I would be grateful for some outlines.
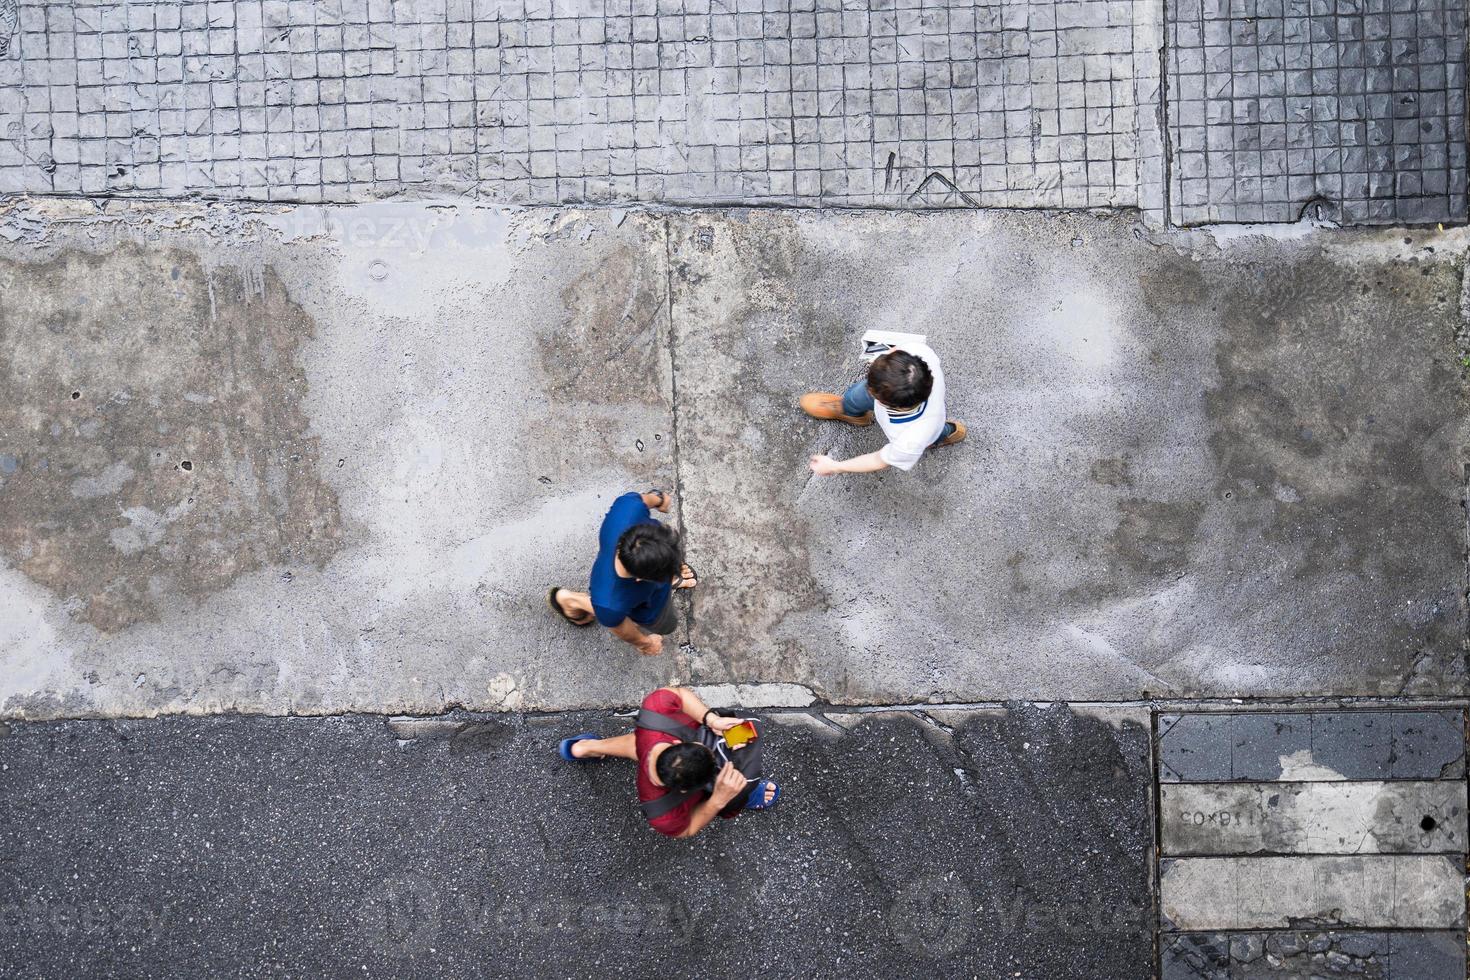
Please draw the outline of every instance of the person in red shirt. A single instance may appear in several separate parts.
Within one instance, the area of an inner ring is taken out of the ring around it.
[[[587,761],[606,758],[622,758],[637,761],[637,790],[640,803],[650,803],[670,793],[695,790],[683,803],[649,821],[652,828],[667,837],[688,838],[700,832],[718,815],[731,818],[744,809],[761,810],[773,807],[781,795],[776,783],[763,779],[751,784],[732,763],[726,763],[716,775],[715,756],[705,745],[662,732],[639,727],[632,733],[601,740],[590,732],[562,740],[558,752],[568,761]],[[720,734],[739,724],[742,719],[717,715],[692,691],[686,688],[661,688],[648,695],[640,706],[690,726],[705,725]],[[713,792],[702,790],[714,778]]]

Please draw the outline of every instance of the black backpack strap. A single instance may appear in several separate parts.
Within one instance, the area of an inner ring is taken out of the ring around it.
[[[646,820],[652,821],[674,810],[684,803],[694,794],[691,790],[683,792],[668,792],[657,799],[639,804]]]
[[[644,708],[639,711],[635,721],[635,727],[651,730],[674,736],[684,740],[698,741],[698,728],[680,722],[668,715]]]
[[[689,741],[698,741],[699,729],[685,724],[666,714],[644,708],[639,711],[635,721],[635,727],[659,732]],[[654,800],[642,803],[640,807],[646,819],[651,821],[669,813],[690,799],[694,791],[668,792]]]

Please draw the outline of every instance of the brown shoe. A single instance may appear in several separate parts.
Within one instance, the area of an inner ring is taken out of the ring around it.
[[[841,421],[856,426],[867,426],[873,423],[874,415],[870,412],[860,416],[852,416],[844,414],[841,396],[829,393],[813,392],[801,396],[800,407],[809,415],[817,419]]]
[[[953,432],[937,444],[939,446],[949,446],[963,441],[966,437],[967,431],[965,425],[957,420],[946,420],[955,427]]]

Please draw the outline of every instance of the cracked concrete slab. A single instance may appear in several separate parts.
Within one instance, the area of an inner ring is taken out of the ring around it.
[[[0,475],[0,711],[18,717],[213,711],[434,713],[452,705],[511,710],[631,704],[657,683],[758,684],[837,704],[1312,694],[1464,694],[1466,386],[1456,351],[1465,233],[1319,232],[1291,240],[1152,237],[1123,217],[959,213],[511,211],[434,203],[287,208],[34,201],[8,204],[5,223],[28,230],[0,249],[4,286]],[[601,631],[576,632],[544,609],[546,586],[584,582],[595,525],[614,493],[659,484],[682,490],[676,515],[704,580],[664,657],[642,659]],[[817,481],[804,467],[810,451],[870,449],[878,436],[800,417],[794,401],[808,387],[835,387],[857,373],[856,338],[871,326],[925,330],[946,362],[955,414],[971,423],[970,442],[926,458],[913,473]],[[89,275],[112,300],[99,310],[75,304]]]

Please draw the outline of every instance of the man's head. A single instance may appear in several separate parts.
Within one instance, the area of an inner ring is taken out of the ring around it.
[[[932,374],[922,359],[906,351],[895,350],[879,356],[869,366],[867,381],[868,390],[877,401],[889,408],[913,408],[927,401],[933,386]]]
[[[615,555],[629,574],[640,580],[660,582],[669,582],[680,573],[683,559],[681,543],[677,532],[665,525],[655,522],[647,522],[633,525],[620,536]]]
[[[715,774],[715,759],[710,749],[699,743],[682,741],[671,745],[661,753],[655,763],[655,774],[664,787],[675,792],[697,789],[708,784]]]

